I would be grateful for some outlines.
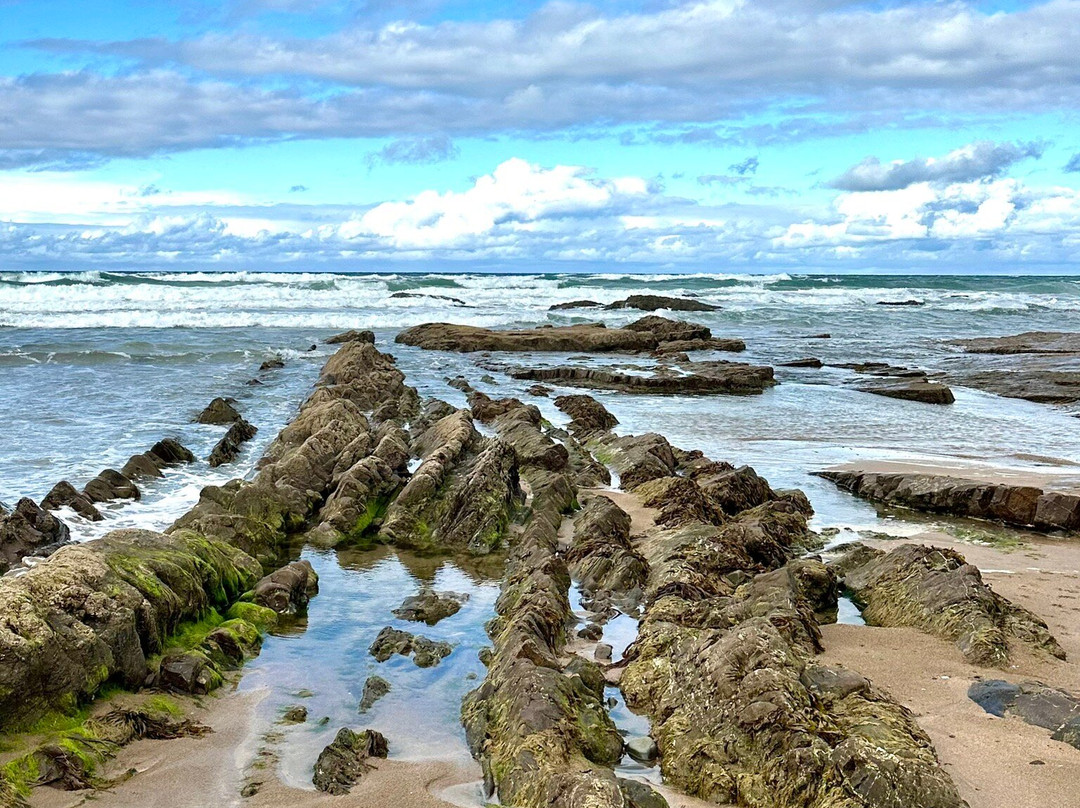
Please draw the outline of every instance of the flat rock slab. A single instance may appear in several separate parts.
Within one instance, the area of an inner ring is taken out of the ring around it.
[[[1080,354],[1080,332],[1042,332],[1037,331],[1008,336],[952,340],[948,343],[959,346],[969,353],[976,353],[1006,355],[1039,353],[1048,354]]]
[[[511,369],[508,374],[515,379],[549,382],[583,388],[647,394],[735,394],[740,395],[760,393],[776,384],[772,367],[720,361],[679,363],[677,370],[662,365],[649,375],[645,375],[607,368],[568,366]]]
[[[858,387],[860,391],[876,395],[905,400],[938,405],[947,405],[955,402],[955,396],[950,388],[942,384],[918,380],[910,382]]]
[[[1080,698],[1065,691],[1050,687],[1038,682],[1023,682],[1016,684],[1003,680],[993,679],[976,681],[969,687],[968,696],[988,713],[1001,717],[1009,715],[1018,717],[1029,724],[1053,731],[1052,739],[1062,741],[1080,749]]]
[[[395,342],[432,350],[456,351],[464,353],[486,351],[609,352],[651,350],[658,346],[658,340],[652,333],[616,328],[609,329],[597,324],[528,329],[498,330],[444,323],[429,323],[406,329],[399,333]]]

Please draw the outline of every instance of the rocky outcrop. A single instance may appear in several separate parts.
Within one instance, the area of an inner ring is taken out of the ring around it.
[[[257,433],[257,428],[239,416],[213,448],[208,458],[210,467],[215,467],[232,462],[238,457],[242,449],[242,444],[253,438]]]
[[[1064,652],[1041,619],[997,594],[983,581],[978,570],[954,550],[907,544],[886,553],[858,545],[848,549],[836,562],[842,573],[844,583],[868,624],[878,626],[911,626],[955,643],[968,662],[984,666],[1007,667],[1013,647],[1020,645],[1030,650],[1064,660]]]
[[[567,366],[510,369],[509,375],[516,379],[549,382],[582,388],[646,394],[759,394],[776,384],[771,367],[721,361],[680,361],[675,369],[659,365],[650,376],[601,367]]]
[[[358,708],[360,713],[365,713],[371,709],[378,700],[382,698],[390,692],[391,686],[389,682],[381,677],[376,675],[371,675],[365,681],[360,702]]]
[[[663,533],[648,545],[649,576],[646,610],[637,640],[627,652],[628,665],[619,682],[631,708],[650,717],[665,782],[705,800],[764,808],[901,805],[958,808],[963,804],[912,714],[853,671],[816,664],[812,658],[818,649],[818,617],[836,609],[836,580],[819,561],[788,561],[806,525],[792,532],[790,523],[773,518],[783,512],[759,508],[722,527],[696,526]],[[763,539],[774,545],[770,550],[755,542]]]
[[[1049,332],[1034,331],[1009,336],[951,340],[950,344],[959,346],[969,353],[1006,355],[1029,354],[1080,354],[1080,332]]]
[[[640,318],[624,327],[635,331],[652,333],[660,342],[706,340],[712,338],[712,332],[708,327],[699,324],[675,320],[653,315]]]
[[[952,391],[948,386],[935,382],[919,380],[912,381],[859,387],[859,391],[887,397],[930,404],[947,405],[955,402],[955,397]]]
[[[458,411],[436,422],[418,441],[418,445],[431,447],[424,455],[423,461],[388,509],[379,535],[395,545],[424,550],[441,548],[463,550],[476,554],[486,554],[500,547],[505,537],[511,514],[520,498],[516,460],[513,450],[503,442],[482,437],[477,433],[467,411]]]
[[[1007,398],[1021,399],[1037,403],[1060,405],[1074,404],[1080,400],[1080,371],[1046,369],[1031,367],[1019,367],[1002,370],[991,370],[956,373],[957,383]]]
[[[407,597],[397,609],[393,610],[393,614],[400,619],[417,622],[423,622],[430,626],[435,625],[440,621],[457,613],[468,599],[468,595],[451,592],[437,592],[428,588],[423,588],[418,594]]]
[[[169,530],[190,528],[207,535],[218,536],[258,556],[273,560],[279,545],[292,534],[303,531],[356,463],[366,462],[373,442],[372,432],[381,424],[411,417],[420,410],[416,391],[404,384],[404,377],[394,364],[393,358],[376,350],[370,343],[350,340],[327,361],[315,391],[308,398],[293,421],[282,430],[261,459],[257,476],[251,481],[235,480],[225,485],[205,487],[197,505]],[[366,504],[354,510],[366,514]]]
[[[19,577],[0,579],[0,697],[0,729],[25,723],[49,709],[69,708],[78,701],[92,697],[106,680],[132,687],[141,686],[150,672],[147,659],[163,650],[166,639],[184,621],[200,619],[211,606],[223,611],[254,584],[261,573],[258,562],[229,544],[182,530],[170,535],[122,529],[97,540],[64,547]]]
[[[318,790],[335,796],[347,795],[352,787],[367,772],[373,768],[367,761],[373,758],[386,758],[389,750],[387,739],[380,733],[370,729],[357,733],[347,728],[341,728],[334,741],[321,752],[314,766],[313,783]]]
[[[166,438],[155,444],[148,452],[164,465],[173,465],[194,462],[195,457],[187,448],[174,439]]]
[[[468,307],[468,304],[463,300],[452,296],[425,292],[417,292],[397,291],[390,295],[390,299],[416,299],[427,298],[451,303],[458,306]]]
[[[604,406],[588,395],[565,395],[557,397],[554,401],[556,407],[571,417],[570,429],[573,434],[580,436],[594,432],[607,432],[619,423],[617,418],[608,411]]]
[[[618,352],[652,350],[659,342],[651,333],[615,328],[609,329],[600,324],[509,330],[494,330],[472,326],[441,323],[430,323],[402,330],[396,338],[396,342],[426,349],[463,352],[496,351],[521,352],[545,351],[550,352]]]
[[[691,299],[656,295],[631,295],[626,298],[608,305],[604,308],[616,310],[628,308],[649,311],[664,310],[690,312],[706,312],[720,310],[721,307]]]
[[[572,544],[564,554],[569,570],[582,589],[584,603],[593,611],[602,611],[605,605],[613,602],[625,611],[634,612],[641,596],[647,574],[645,559],[630,545],[630,516],[607,497],[597,495],[589,498],[584,507],[575,517]]]
[[[371,344],[375,344],[375,337],[373,332],[369,330],[350,330],[334,335],[324,340],[325,344],[340,345],[348,342],[357,341]]]
[[[1080,494],[1044,490],[1039,487],[980,481],[944,475],[915,473],[883,473],[854,470],[826,470],[815,474],[835,483],[839,487],[868,500],[907,507],[928,512],[999,521],[1016,526],[1033,526],[1041,530],[1057,530],[1074,531],[1080,529]]]
[[[68,542],[70,538],[70,531],[66,524],[28,498],[24,498],[8,513],[0,505],[0,576],[26,556],[47,555]]]
[[[577,300],[556,304],[549,306],[549,311],[553,311],[570,310],[582,308],[601,308],[604,304],[591,300]]]
[[[212,400],[196,418],[197,423],[213,425],[225,425],[234,423],[242,420],[242,416],[235,407],[236,401],[230,398],[219,397]]]
[[[142,495],[135,484],[118,471],[111,469],[105,469],[83,487],[83,495],[93,504],[120,499],[127,499],[138,500]]]

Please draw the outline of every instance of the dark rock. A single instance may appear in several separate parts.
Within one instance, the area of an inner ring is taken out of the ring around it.
[[[77,491],[68,481],[62,481],[55,485],[41,502],[42,507],[49,510],[55,510],[66,506],[71,508],[81,516],[91,521],[100,521],[104,518],[87,496]]]
[[[394,615],[401,619],[434,625],[443,619],[457,613],[464,602],[468,599],[468,595],[451,592],[438,592],[425,588],[418,593],[405,599],[401,606],[393,611]]]
[[[807,339],[830,339],[832,334],[826,333],[819,333],[821,334],[816,334],[805,337]]]
[[[802,368],[808,368],[819,369],[823,367],[823,363],[820,359],[814,358],[805,358],[782,363],[779,365],[783,367]]]
[[[10,513],[0,510],[0,575],[27,556],[48,554],[70,540],[70,533],[66,524],[47,510],[40,507],[29,498],[22,498]]]
[[[368,711],[377,701],[389,693],[391,689],[391,685],[388,681],[377,675],[371,675],[366,680],[363,689],[361,700],[359,706],[359,712],[364,713]]]
[[[167,437],[155,444],[151,449],[149,453],[160,460],[162,465],[171,465],[183,463],[190,463],[195,461],[195,456],[177,441]]]
[[[423,298],[430,298],[452,303],[457,306],[468,307],[467,303],[461,299],[445,295],[422,292],[413,292],[399,291],[391,294],[390,298],[400,299]]]
[[[917,307],[925,305],[925,301],[914,299],[908,299],[895,301],[887,300],[877,301],[876,305],[880,306],[895,307]]]
[[[325,344],[343,344],[347,342],[356,341],[372,344],[375,344],[375,336],[373,332],[369,330],[348,330],[348,331],[332,336],[324,340]]]
[[[721,361],[680,362],[680,372],[676,373],[658,366],[650,376],[597,367],[567,366],[510,369],[509,375],[516,379],[558,383],[569,386],[643,394],[733,394],[738,395],[759,394],[776,384],[771,367]]]
[[[961,346],[966,352],[1005,355],[1028,354],[1080,354],[1080,332],[1044,332],[1034,331],[1011,336],[951,340],[950,344]]]
[[[284,368],[285,366],[284,360],[279,357],[275,357],[265,361],[260,365],[259,370],[260,372]]]
[[[588,623],[577,632],[578,636],[590,642],[595,642],[601,639],[603,635],[603,626],[596,623]]]
[[[217,442],[208,457],[209,465],[215,467],[234,461],[239,455],[242,449],[242,444],[251,439],[257,434],[257,428],[241,417],[226,431],[224,436]]]
[[[121,473],[113,469],[105,469],[84,487],[83,494],[93,503],[97,503],[120,499],[127,499],[138,500],[142,496],[137,486]]]
[[[290,615],[304,612],[309,601],[318,591],[318,577],[308,560],[299,560],[282,567],[258,581],[253,590],[253,600],[257,604],[271,609],[278,614]]]
[[[475,390],[465,377],[459,375],[459,376],[447,380],[447,384],[452,387],[466,393],[470,393]]]
[[[590,396],[582,394],[558,396],[554,401],[556,407],[571,417],[570,429],[574,433],[607,432],[620,422],[605,407]]]
[[[531,329],[495,330],[471,326],[440,323],[430,323],[402,330],[396,338],[396,342],[433,350],[468,352],[492,351],[527,352],[543,351],[554,352],[618,352],[651,350],[657,346],[658,340],[650,333],[617,328],[609,329],[596,324]]]
[[[222,677],[207,656],[199,651],[175,651],[168,654],[161,660],[157,683],[159,687],[181,693],[199,695],[205,695],[222,683]]]
[[[544,385],[538,384],[534,384],[527,389],[527,392],[531,395],[539,397],[548,397],[551,392],[553,392],[553,389]]]
[[[940,383],[919,380],[905,383],[898,383],[880,386],[866,386],[858,388],[862,392],[893,398],[932,404],[945,405],[955,403],[955,398],[950,388]]]
[[[384,662],[394,655],[411,656],[416,665],[423,668],[435,666],[454,649],[449,643],[434,641],[422,636],[386,627],[379,634],[368,650],[378,662]]]
[[[695,300],[655,295],[632,295],[608,305],[604,308],[611,309],[624,309],[629,308],[650,311],[662,310],[698,312],[719,311],[721,307]]]
[[[230,424],[242,420],[240,413],[235,407],[235,399],[219,397],[212,400],[208,406],[200,413],[196,420],[199,424],[220,425]]]
[[[640,318],[624,327],[628,329],[641,332],[651,332],[660,342],[668,342],[678,340],[709,340],[712,336],[711,330],[703,325],[670,319],[653,315]]]
[[[695,468],[691,473],[691,477],[701,490],[707,502],[718,511],[726,514],[733,515],[776,499],[777,496],[766,480],[758,475],[753,468],[746,466],[736,469],[725,463],[715,463]]]
[[[573,301],[551,305],[548,311],[568,310],[582,308],[598,308],[604,306],[601,303],[590,300],[577,300]]]
[[[334,741],[321,752],[314,766],[313,783],[317,790],[337,796],[348,794],[351,788],[372,766],[366,762],[371,758],[386,758],[388,753],[388,744],[386,738],[380,733],[371,729],[358,733],[343,727],[338,733]]]
[[[133,455],[120,470],[121,474],[131,480],[135,480],[139,478],[159,478],[163,476],[160,467],[160,461],[156,456],[148,452],[140,454]]]
[[[638,736],[640,737],[631,738],[626,741],[626,751],[633,759],[641,763],[648,764],[652,764],[658,758],[659,752],[656,742],[651,738],[647,736]]]
[[[1027,723],[1053,731],[1052,739],[1064,742],[1080,749],[1080,698],[1065,691],[1047,686],[1041,683],[1028,681],[1016,684],[1001,680],[981,680],[972,683],[968,690],[968,696],[990,714],[1002,717],[1009,715],[1016,716]]]
[[[1018,526],[1033,526],[1042,530],[1063,530],[1072,531],[1080,529],[1080,496],[1063,492],[1047,491],[1036,487],[974,480],[944,475],[899,472],[895,473],[868,472],[853,469],[824,471],[814,473],[833,482],[839,487],[865,499],[912,508],[923,511],[999,521]]]

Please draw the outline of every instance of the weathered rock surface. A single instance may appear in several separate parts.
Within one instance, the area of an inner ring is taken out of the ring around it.
[[[208,458],[210,467],[215,467],[232,462],[238,457],[242,449],[242,444],[253,438],[257,433],[257,428],[239,416],[213,448]]]
[[[47,555],[69,541],[71,532],[64,522],[36,504],[30,498],[22,498],[11,512],[6,512],[0,505],[0,576],[28,555]]]
[[[433,667],[453,651],[453,646],[445,642],[435,641],[423,636],[401,631],[388,626],[381,631],[368,650],[378,662],[385,662],[396,654],[412,658],[414,663],[421,668]]]
[[[906,543],[888,553],[856,545],[837,560],[845,584],[869,626],[911,626],[955,643],[966,659],[975,664],[1006,668],[1013,648],[1022,643],[1028,650],[1064,659],[1066,655],[1040,617],[996,594],[982,579],[978,569],[953,550]]]
[[[651,350],[659,343],[652,333],[615,328],[610,329],[598,324],[511,330],[496,330],[464,325],[441,323],[430,323],[402,330],[396,338],[396,342],[433,350],[468,352],[488,351],[615,352]]]
[[[859,387],[860,391],[882,396],[925,403],[943,405],[955,403],[955,397],[952,391],[948,386],[935,382],[916,380],[912,381]]]
[[[656,295],[631,295],[626,298],[608,305],[606,309],[624,309],[628,308],[648,311],[665,310],[691,312],[704,312],[720,310],[721,307],[705,303],[697,300]]]
[[[135,484],[119,472],[113,469],[106,469],[84,486],[83,495],[92,503],[99,503],[119,499],[127,499],[138,500],[141,496],[139,489]]]
[[[821,369],[825,364],[819,358],[809,357],[785,362],[779,365],[783,367]]]
[[[592,300],[576,300],[553,305],[549,306],[549,311],[571,310],[581,308],[598,308],[603,307],[603,304]]]
[[[254,584],[261,573],[258,562],[226,543],[181,530],[171,535],[122,529],[97,540],[64,547],[20,577],[0,579],[0,695],[0,729],[23,723],[47,710],[69,707],[78,699],[90,698],[107,679],[131,687],[139,687],[148,676],[147,656],[162,652],[164,641],[182,621],[198,619],[210,606],[224,610]]]
[[[378,731],[369,729],[359,733],[343,727],[338,733],[334,741],[321,752],[314,766],[313,783],[318,790],[336,796],[348,794],[352,787],[367,772],[373,768],[367,761],[372,758],[386,758],[389,750],[387,739]]]
[[[359,712],[364,713],[370,710],[377,701],[389,693],[391,689],[391,685],[388,681],[377,675],[371,675],[365,681],[359,706]]]
[[[86,495],[78,491],[68,481],[61,481],[54,486],[41,502],[42,507],[49,510],[54,510],[64,507],[70,507],[79,515],[91,521],[100,521],[104,518],[91,501]]]
[[[119,472],[125,477],[133,481],[142,478],[159,478],[163,476],[161,469],[162,464],[158,458],[149,452],[132,455]]]
[[[232,424],[243,418],[235,406],[236,400],[229,398],[219,397],[212,400],[197,417],[196,421],[201,424],[220,425]]]
[[[158,442],[150,449],[149,453],[159,459],[162,465],[173,465],[194,462],[195,457],[189,450],[174,439],[167,438]]]
[[[608,411],[605,407],[590,396],[581,394],[558,396],[554,401],[556,407],[571,417],[570,429],[572,433],[579,436],[593,432],[607,432],[619,423],[617,418]]]
[[[721,361],[680,361],[676,370],[666,366],[658,366],[650,376],[607,368],[579,366],[564,366],[510,369],[509,375],[516,379],[549,382],[583,388],[648,394],[758,394],[776,384],[771,367]]]
[[[1044,369],[1029,367],[1010,368],[1012,369],[977,371],[957,374],[956,379],[960,384],[1008,398],[1015,398],[1040,403],[1060,405],[1072,404],[1080,401],[1080,371]]]
[[[671,319],[653,315],[640,318],[624,327],[635,331],[652,333],[660,342],[706,340],[712,338],[712,331],[704,325]]]
[[[969,687],[968,696],[990,714],[1000,717],[1009,715],[1018,717],[1027,723],[1053,731],[1052,739],[1061,741],[1080,749],[1080,698],[1070,693],[1035,682],[1027,681],[1016,684],[1003,680],[981,680],[975,682]]]
[[[253,601],[257,604],[271,609],[279,615],[292,615],[304,612],[311,598],[318,592],[318,576],[308,560],[299,560],[282,567],[259,580],[253,588]]]
[[[1045,332],[1035,331],[1009,336],[951,340],[950,344],[961,346],[966,352],[975,353],[1007,355],[1024,354],[1080,354],[1080,332]]]
[[[392,614],[401,619],[435,625],[440,621],[457,613],[468,599],[468,595],[451,592],[438,592],[424,587],[418,594],[410,596],[404,600],[400,607],[394,610]]]
[[[375,337],[373,332],[369,330],[357,330],[353,329],[327,338],[324,342],[327,344],[343,344],[347,342],[356,341],[363,342],[371,344],[375,344]]]
[[[647,574],[647,566],[643,557],[630,545],[630,516],[607,497],[597,495],[590,498],[583,509],[575,516],[572,545],[563,555],[573,577],[581,586],[585,601],[590,608],[601,603],[614,602],[632,612],[641,597]]]
[[[1066,492],[1046,491],[1038,487],[970,480],[952,476],[917,473],[887,473],[829,470],[815,473],[857,496],[874,501],[908,507],[928,512],[999,521],[1018,526],[1033,526],[1041,530],[1059,530],[1074,531],[1080,529],[1080,495]]]

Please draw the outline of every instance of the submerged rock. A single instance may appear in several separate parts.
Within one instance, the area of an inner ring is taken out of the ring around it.
[[[844,585],[851,591],[867,624],[881,626],[912,626],[955,643],[967,660],[975,664],[1004,667],[1009,663],[1011,650],[1017,643],[1059,659],[1065,659],[1064,652],[1041,619],[997,594],[983,581],[977,568],[969,564],[957,551],[911,544],[905,544],[888,553],[869,550],[861,545],[850,546],[835,564],[843,571]]]
[[[282,716],[282,722],[292,724],[297,724],[306,723],[308,716],[308,710],[305,706],[299,705],[293,705],[285,710]]]
[[[225,425],[240,421],[242,417],[235,407],[235,399],[219,397],[212,400],[197,417],[196,421],[201,424],[218,425]]]
[[[377,675],[371,675],[366,680],[364,685],[361,699],[359,705],[359,712],[364,713],[371,709],[377,701],[389,693],[391,689],[391,685],[388,681]]]
[[[251,439],[257,434],[257,428],[238,415],[235,421],[220,440],[216,444],[208,457],[209,465],[214,468],[233,461],[240,455],[242,444]]]
[[[343,727],[338,733],[334,741],[321,752],[314,766],[313,783],[318,790],[337,796],[348,794],[352,786],[372,767],[367,761],[372,758],[386,758],[388,753],[388,741],[379,731],[369,729],[359,733]]]
[[[463,603],[468,600],[468,595],[451,592],[438,592],[425,588],[418,593],[405,599],[399,608],[393,610],[393,614],[400,619],[434,625],[444,618],[454,615],[460,610]]]
[[[453,651],[453,646],[445,642],[434,641],[426,637],[398,630],[388,626],[382,629],[368,650],[378,662],[385,662],[396,654],[408,657],[412,656],[414,664],[422,668],[433,667]]]

